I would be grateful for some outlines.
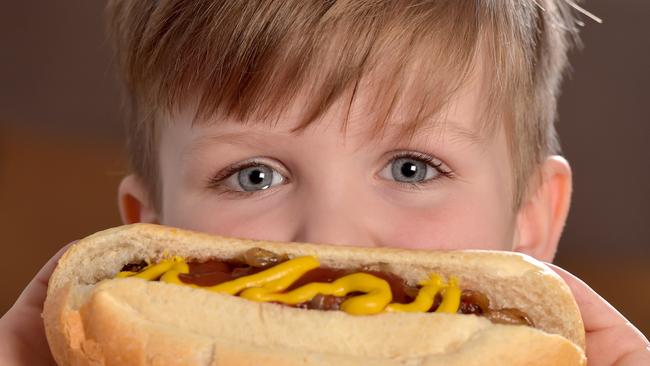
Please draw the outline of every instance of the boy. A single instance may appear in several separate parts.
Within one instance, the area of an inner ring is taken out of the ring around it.
[[[547,262],[552,261],[568,210],[571,192],[571,173],[568,163],[560,157],[553,126],[559,85],[576,22],[565,1],[302,1],[114,1],[109,4],[111,24],[133,108],[133,120],[127,127],[132,171],[119,186],[120,213],[124,222],[153,222],[224,235],[272,240],[431,249],[474,248],[521,251]],[[571,287],[579,303],[587,331],[587,353],[590,364],[649,364],[648,340],[585,284],[559,268],[555,268]],[[18,362],[33,364],[51,361],[39,318],[48,277],[60,252],[43,268],[0,323],[3,363]]]

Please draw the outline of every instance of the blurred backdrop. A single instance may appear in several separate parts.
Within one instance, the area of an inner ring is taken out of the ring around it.
[[[0,240],[6,260],[0,270],[0,314],[4,313],[44,262],[64,244],[101,229],[120,224],[116,201],[116,189],[125,167],[119,90],[112,66],[112,57],[104,34],[102,1],[27,1],[5,2],[0,17]],[[571,54],[574,71],[565,83],[560,103],[559,131],[565,155],[573,166],[575,185],[571,211],[556,262],[582,278],[646,333],[650,334],[650,131],[650,11],[650,2],[643,0],[589,0],[585,6],[606,21],[601,25],[588,21],[582,33],[585,48]]]

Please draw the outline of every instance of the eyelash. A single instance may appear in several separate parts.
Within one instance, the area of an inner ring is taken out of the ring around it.
[[[437,182],[441,179],[446,178],[452,179],[456,177],[453,171],[448,169],[443,169],[443,162],[428,155],[411,151],[405,151],[394,154],[392,158],[389,160],[388,164],[392,164],[396,160],[402,158],[408,158],[422,162],[428,165],[437,171],[441,175],[421,182],[403,182],[395,181],[393,182],[407,189],[414,190],[420,190],[426,186]]]
[[[422,182],[403,182],[393,181],[406,189],[415,190],[419,190],[425,186],[436,182],[443,178],[454,178],[455,176],[453,171],[440,168],[444,165],[441,161],[428,155],[416,152],[407,151],[394,154],[387,164],[391,164],[396,160],[402,158],[408,158],[422,162],[430,166],[442,175]],[[232,165],[210,178],[207,185],[209,189],[217,190],[219,193],[235,197],[239,197],[243,198],[262,193],[259,191],[238,191],[226,188],[222,184],[224,180],[241,170],[251,167],[260,166],[270,166],[258,160],[253,160],[246,162]],[[284,184],[290,181],[286,175]]]
[[[270,165],[257,160],[254,160],[232,165],[226,168],[225,169],[209,179],[208,188],[216,190],[221,194],[227,195],[236,198],[243,198],[252,196],[261,193],[260,191],[238,191],[226,188],[222,184],[227,178],[241,170],[251,167],[260,166],[269,166],[274,169],[278,170]],[[285,179],[285,183],[290,181],[286,176]],[[269,191],[268,189],[261,192]]]

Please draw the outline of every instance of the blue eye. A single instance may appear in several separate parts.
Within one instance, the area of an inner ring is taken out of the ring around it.
[[[410,183],[417,182],[421,182],[432,178],[439,174],[436,170],[424,162],[410,158],[399,158],[392,161],[390,165],[392,179],[399,182],[406,182]]]
[[[281,174],[274,169],[264,164],[256,164],[254,165],[242,167],[224,180],[224,185],[235,191],[251,192],[264,190],[276,185],[283,183],[285,179]]]
[[[403,152],[394,157],[382,170],[378,175],[382,178],[395,181],[399,183],[414,184],[416,185],[437,179],[443,176],[451,176],[451,171],[443,169],[443,163],[427,155],[413,152]]]

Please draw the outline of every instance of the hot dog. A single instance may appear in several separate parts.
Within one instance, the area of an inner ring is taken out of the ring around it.
[[[448,251],[444,252],[334,246],[299,243],[279,243],[218,237],[155,225],[137,224],[105,230],[80,241],[63,256],[50,280],[43,314],[47,338],[55,360],[62,365],[143,365],[147,364],[246,365],[339,365],[378,364],[382,365],[495,364],[584,364],[584,332],[579,311],[566,285],[551,270],[530,257],[514,253],[487,251]]]

